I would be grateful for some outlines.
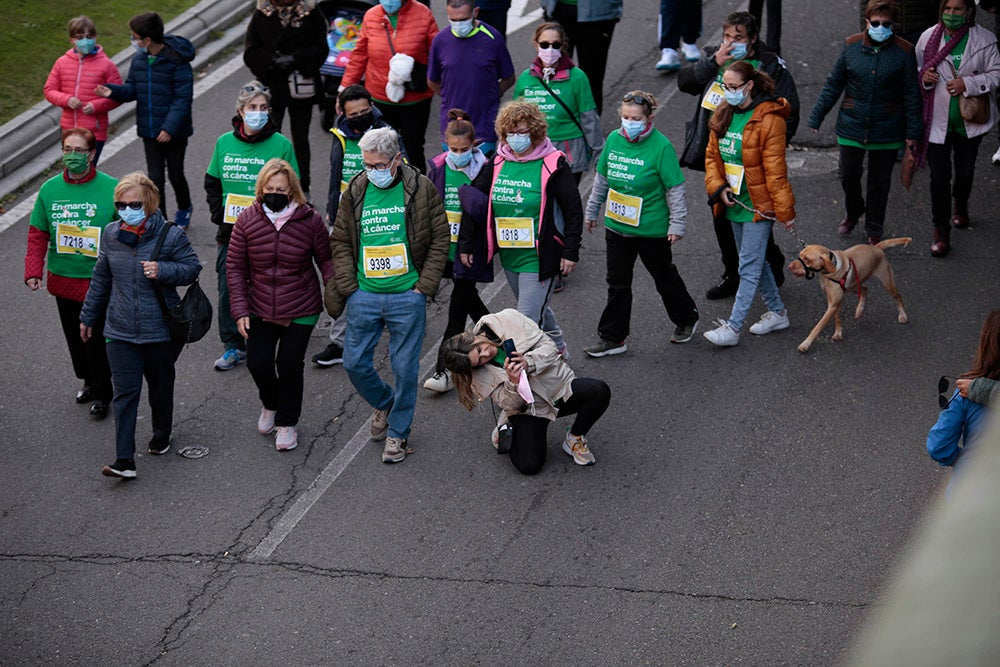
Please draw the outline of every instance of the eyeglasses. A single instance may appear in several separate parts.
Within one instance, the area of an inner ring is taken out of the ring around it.
[[[943,410],[948,407],[953,397],[949,398],[944,395],[948,392],[950,384],[949,379],[958,379],[947,376],[941,376],[938,382],[938,386],[937,387],[939,396],[938,397],[939,408]]]
[[[89,153],[93,149],[82,147],[77,147],[63,146],[61,151],[65,154],[85,154]]]
[[[252,93],[256,92],[265,93],[269,93],[269,87],[261,85],[260,86],[254,85],[247,85],[242,87],[242,92]]]
[[[389,161],[381,163],[374,164],[370,164],[366,162],[362,163],[365,170],[382,170],[389,169],[392,164],[396,158],[399,154],[394,155]]]
[[[561,41],[551,42],[544,41],[540,41],[538,44],[540,48],[545,49],[552,48],[561,50],[563,45]]]
[[[893,22],[890,20],[886,20],[882,21],[878,20],[873,20],[869,19],[868,21],[871,26],[877,28],[881,26],[891,29],[893,26]]]
[[[743,83],[735,86],[730,86],[724,83],[720,84],[724,91],[729,92],[735,92],[742,88],[746,86],[749,81]]]
[[[640,95],[634,94],[626,94],[622,99],[622,103],[632,103],[646,106],[652,112],[652,102],[648,99]]]
[[[123,211],[127,208],[134,210],[143,210],[143,202],[139,201],[127,202],[115,201],[114,204],[115,208],[119,211]]]

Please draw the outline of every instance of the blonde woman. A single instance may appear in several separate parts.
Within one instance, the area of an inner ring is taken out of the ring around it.
[[[230,311],[239,333],[246,340],[248,368],[258,388],[262,407],[257,424],[259,431],[265,435],[277,430],[275,448],[281,452],[297,447],[297,426],[302,404],[304,356],[312,333],[323,307],[321,290],[315,267],[319,266],[324,282],[333,276],[333,269],[328,235],[321,217],[308,203],[295,170],[289,162],[275,157],[263,166],[257,178],[254,203],[239,215],[232,231],[226,263],[227,280],[230,294]]]

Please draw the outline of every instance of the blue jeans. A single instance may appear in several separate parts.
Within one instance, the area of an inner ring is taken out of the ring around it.
[[[172,342],[137,344],[112,339],[105,347],[111,370],[114,393],[112,404],[116,428],[116,459],[134,459],[135,437],[138,407],[141,395],[143,376],[146,380],[151,414],[153,440],[165,444],[170,438],[172,426],[175,362],[182,348],[179,344]]]
[[[345,369],[354,387],[369,404],[377,409],[388,410],[388,436],[408,439],[415,410],[418,383],[420,354],[425,332],[426,310],[426,295],[411,290],[401,293],[387,294],[371,293],[358,289],[348,299],[346,305],[347,330],[343,356]],[[389,330],[389,353],[396,389],[386,383],[374,368],[374,350],[385,328]]]
[[[660,38],[660,48],[678,48],[680,39],[689,44],[694,44],[701,33],[702,23],[702,0],[660,0],[659,26]]]
[[[506,278],[517,301],[517,310],[534,322],[546,333],[550,336],[560,352],[565,346],[563,334],[559,326],[554,313],[548,303],[554,280],[551,278],[545,281],[539,281],[538,273],[518,273],[505,269]]]
[[[217,315],[220,338],[226,350],[233,349],[245,351],[246,347],[245,341],[239,333],[237,326],[231,315],[226,265],[229,243],[218,243],[216,266],[218,281],[218,310]]]
[[[765,256],[771,229],[771,223],[763,222],[748,222],[744,223],[732,223],[734,235],[739,251],[739,270],[740,282],[728,324],[738,332],[742,328],[759,286],[762,298],[770,311],[779,313],[785,309],[773,274],[765,260]]]

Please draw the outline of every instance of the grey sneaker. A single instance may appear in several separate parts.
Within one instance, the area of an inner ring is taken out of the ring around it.
[[[621,354],[627,351],[627,346],[624,341],[619,343],[606,340],[602,338],[598,343],[592,346],[585,348],[584,351],[588,356],[597,358],[605,356]]]
[[[373,412],[370,431],[372,439],[378,441],[385,440],[388,426],[387,420],[388,410],[383,410],[375,409]]]
[[[385,443],[382,455],[382,461],[385,463],[398,463],[405,459],[407,452],[407,443],[406,439],[393,437],[387,437]]]
[[[680,344],[686,343],[690,341],[697,329],[697,325],[698,321],[696,320],[695,322],[688,324],[677,326],[670,340],[671,343]]]

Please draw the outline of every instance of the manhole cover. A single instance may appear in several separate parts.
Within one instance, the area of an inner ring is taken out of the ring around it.
[[[813,176],[835,172],[839,169],[839,155],[838,151],[818,150],[789,150],[786,154],[786,162],[789,172],[797,176]]]
[[[205,456],[209,453],[209,448],[202,446],[188,446],[178,450],[178,455],[191,459],[199,459]]]

